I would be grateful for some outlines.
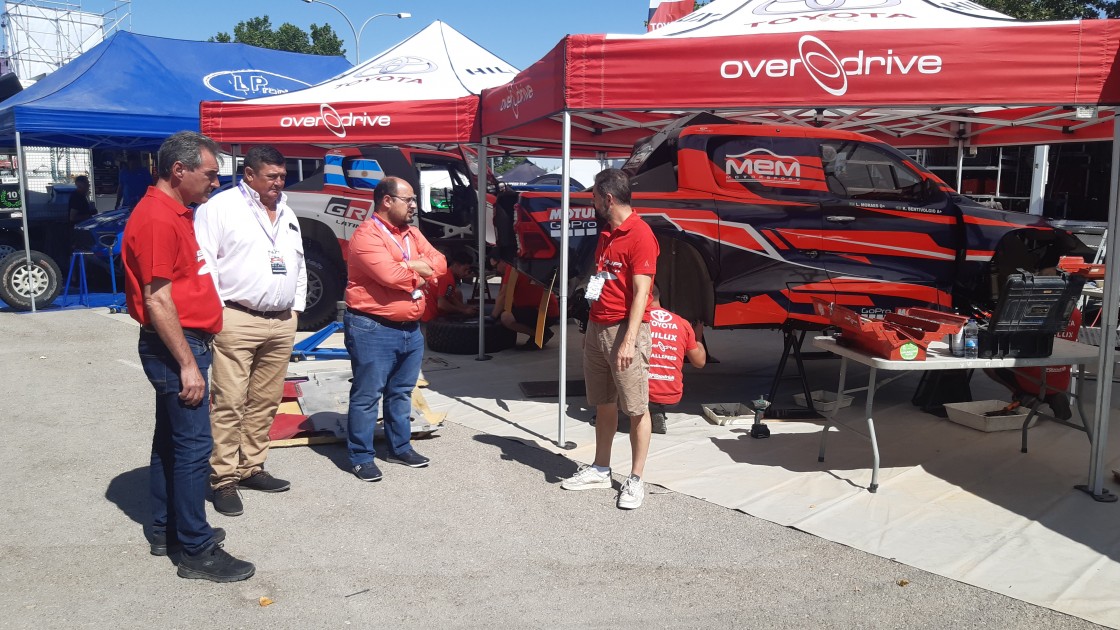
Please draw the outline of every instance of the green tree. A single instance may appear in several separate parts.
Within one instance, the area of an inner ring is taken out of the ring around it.
[[[979,0],[979,3],[988,8],[1021,20],[1062,20],[1082,18],[1090,19],[1102,17],[1102,14],[1111,17],[1116,16],[1118,2],[1110,0]]]
[[[327,23],[321,26],[311,23],[310,34],[294,24],[286,22],[274,29],[269,17],[265,15],[240,22],[235,26],[232,38],[227,32],[219,32],[207,41],[227,43],[234,42],[247,44],[265,48],[311,54],[334,56],[345,56],[346,52],[342,45],[342,40]]]
[[[495,175],[502,175],[517,166],[528,161],[526,157],[502,156],[493,159],[491,171],[492,170]]]

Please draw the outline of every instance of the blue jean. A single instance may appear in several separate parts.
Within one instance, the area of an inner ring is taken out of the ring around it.
[[[355,466],[372,462],[374,458],[373,436],[378,415],[378,404],[383,399],[385,430],[389,454],[402,455],[411,450],[411,394],[417,383],[423,357],[424,341],[418,324],[412,324],[401,330],[383,325],[369,318],[347,311],[344,317],[345,345],[350,355],[353,377],[351,386],[348,413],[348,447],[351,464]]]
[[[209,415],[209,386],[199,406],[190,407],[178,398],[181,389],[179,365],[156,333],[141,332],[137,350],[144,370],[156,393],[156,412],[150,464],[150,489],[152,500],[152,530],[155,535],[165,534],[170,543],[177,539],[188,554],[197,554],[210,546],[213,531],[206,519],[205,500],[210,470],[209,459],[213,448]],[[185,336],[203,378],[207,379],[212,356],[209,344],[193,336]]]

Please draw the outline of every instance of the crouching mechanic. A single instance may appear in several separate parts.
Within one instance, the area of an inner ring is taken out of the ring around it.
[[[443,274],[431,278],[423,288],[426,298],[425,312],[421,320],[427,322],[439,316],[472,316],[478,313],[477,305],[467,304],[458,285],[460,281],[472,277],[474,258],[466,251],[460,249],[447,258],[447,271]]]
[[[492,313],[493,318],[500,321],[506,328],[528,336],[527,341],[518,349],[529,350],[542,350],[554,336],[552,328],[559,320],[559,306],[554,294],[549,293],[545,324],[541,344],[537,344],[535,337],[540,305],[547,289],[532,282],[528,276],[520,273],[506,262],[498,260],[495,266],[502,275],[501,287],[497,296]]]
[[[244,509],[238,488],[273,493],[289,490],[290,482],[273,477],[264,467],[270,444],[269,434],[283,394],[284,380],[291,356],[299,313],[304,309],[307,283],[302,239],[297,218],[287,203],[283,190],[286,173],[284,156],[272,146],[254,146],[246,153],[243,182],[218,194],[196,210],[195,227],[200,247],[212,265],[218,291],[224,303],[223,326],[214,343],[211,423],[214,442],[210,479],[215,510],[227,516],[241,515]]]
[[[683,396],[683,366],[685,357],[695,368],[703,368],[706,363],[706,352],[704,346],[698,343],[692,327],[686,320],[662,307],[659,300],[661,294],[655,285],[652,290],[652,309],[650,313],[651,347],[649,374],[649,395],[652,433],[667,434],[666,406],[676,405]]]

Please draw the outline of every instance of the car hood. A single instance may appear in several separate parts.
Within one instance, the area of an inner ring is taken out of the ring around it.
[[[131,212],[131,208],[108,211],[97,214],[91,218],[77,224],[75,228],[81,230],[103,231],[109,229],[122,229]]]

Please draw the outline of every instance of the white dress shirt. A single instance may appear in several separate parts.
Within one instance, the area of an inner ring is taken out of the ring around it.
[[[278,202],[275,222],[269,220],[267,211],[260,201],[259,195],[245,183],[216,194],[196,209],[194,222],[197,240],[211,268],[219,294],[224,301],[231,301],[253,310],[270,312],[291,309],[302,312],[306,303],[306,271],[302,239],[297,218],[287,203],[287,197],[282,193]],[[273,273],[273,251],[283,258],[284,273]]]

